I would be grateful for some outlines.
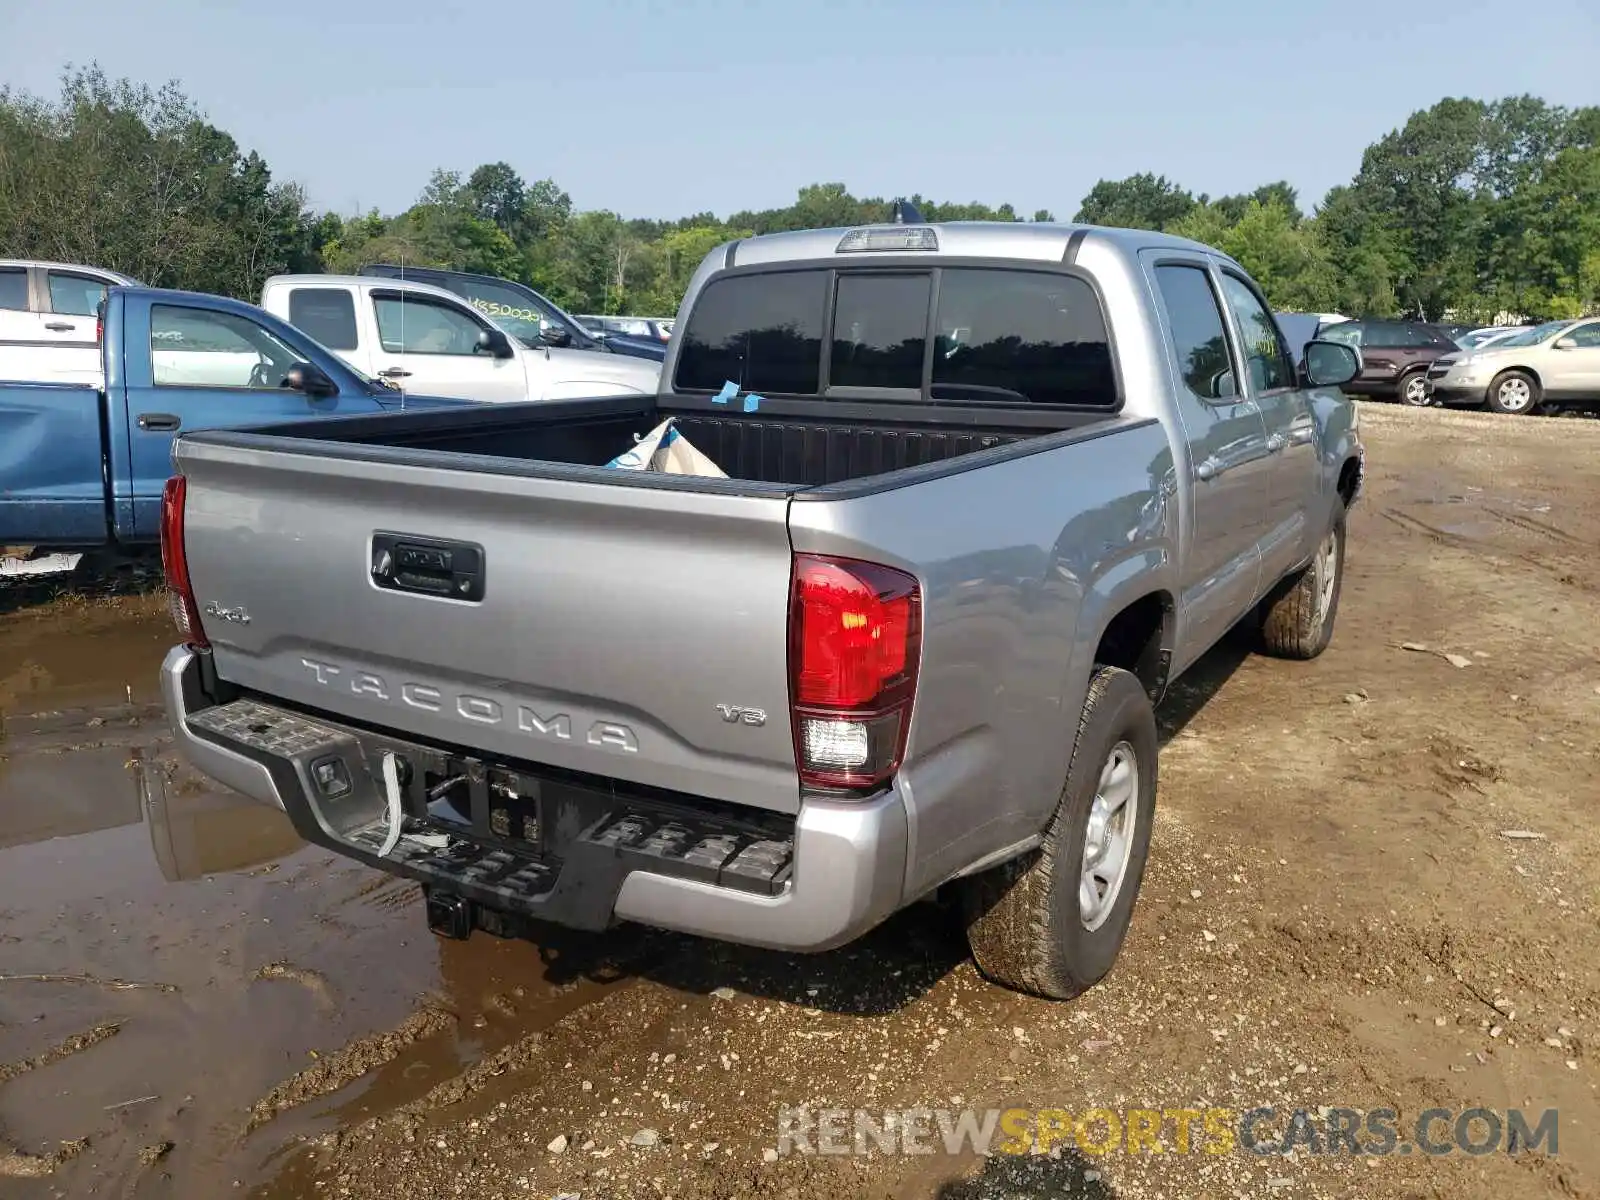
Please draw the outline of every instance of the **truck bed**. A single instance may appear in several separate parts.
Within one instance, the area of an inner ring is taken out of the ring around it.
[[[1012,414],[1002,421],[968,407],[931,416],[924,409],[896,422],[883,419],[884,406],[838,404],[820,419],[812,402],[806,415],[730,412],[690,401],[681,406],[660,404],[656,398],[622,397],[327,420],[273,426],[264,431],[276,451],[292,449],[282,439],[309,439],[320,444],[302,447],[308,452],[323,450],[353,459],[448,466],[439,455],[469,455],[483,461],[455,464],[478,472],[523,473],[536,461],[540,475],[573,476],[560,468],[600,469],[663,419],[674,417],[676,428],[737,483],[774,485],[762,491],[821,487],[866,479],[906,468],[928,466],[1035,437],[1077,430],[1116,418],[1111,412],[1052,412],[1042,421]],[[607,482],[653,486],[724,489],[720,481],[607,470]],[[248,433],[223,435],[231,443],[267,445]]]
[[[92,544],[106,539],[109,496],[103,463],[108,424],[104,395],[98,388],[76,384],[0,382],[0,544],[55,545]]]

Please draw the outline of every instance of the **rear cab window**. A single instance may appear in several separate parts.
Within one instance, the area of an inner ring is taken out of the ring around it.
[[[332,350],[355,350],[359,346],[354,297],[349,289],[322,287],[301,287],[290,290],[288,302],[288,315],[290,323],[303,331],[323,346]]]
[[[1061,271],[978,267],[839,269],[815,268],[757,272],[714,279],[700,295],[682,331],[675,385],[680,392],[717,391],[730,381],[746,391],[796,397],[881,399],[1115,410],[1120,403],[1109,338],[1098,295],[1082,277]]]

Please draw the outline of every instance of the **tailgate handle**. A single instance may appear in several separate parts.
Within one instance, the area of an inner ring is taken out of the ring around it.
[[[383,589],[469,602],[481,602],[485,593],[485,564],[483,548],[477,544],[393,532],[377,531],[372,535],[370,573],[374,585]]]

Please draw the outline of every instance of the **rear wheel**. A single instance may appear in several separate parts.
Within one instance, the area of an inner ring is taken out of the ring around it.
[[[1332,527],[1319,545],[1310,564],[1278,585],[1262,603],[1260,636],[1264,651],[1278,657],[1307,660],[1321,655],[1331,640],[1341,591],[1346,539],[1345,506],[1340,502]]]
[[[1125,938],[1146,863],[1155,805],[1158,759],[1156,725],[1149,695],[1136,676],[1119,668],[1099,667],[1091,680],[1066,781],[1041,848],[966,881],[963,896],[968,935],[975,961],[985,976],[1007,987],[1047,998],[1066,1000],[1081,993],[1109,973]]]
[[[1404,405],[1418,407],[1430,406],[1431,402],[1431,394],[1427,384],[1426,374],[1424,370],[1418,369],[1403,374],[1398,381],[1397,396],[1399,402]]]
[[[1485,404],[1491,411],[1508,415],[1523,415],[1533,412],[1538,406],[1542,397],[1542,390],[1537,380],[1527,372],[1513,369],[1502,373],[1495,378],[1489,387]]]

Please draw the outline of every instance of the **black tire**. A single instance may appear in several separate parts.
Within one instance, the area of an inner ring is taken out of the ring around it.
[[[1432,399],[1427,386],[1425,369],[1412,369],[1401,375],[1397,382],[1396,399],[1401,405],[1415,407],[1426,407],[1431,405]],[[1416,391],[1416,397],[1411,395],[1414,386]]]
[[[1331,641],[1342,587],[1346,542],[1346,513],[1342,500],[1338,505],[1332,526],[1308,565],[1280,582],[1260,605],[1260,641],[1265,652],[1277,657],[1307,661],[1320,655]]]
[[[963,902],[969,942],[977,966],[988,979],[1012,989],[1050,999],[1071,999],[1102,979],[1115,963],[1126,935],[1147,858],[1156,797],[1158,754],[1156,723],[1149,695],[1135,675],[1117,668],[1098,667],[1091,680],[1078,726],[1075,746],[1058,805],[1039,848],[964,882]],[[1137,771],[1130,795],[1111,820],[1132,820],[1131,829],[1122,825],[1129,846],[1116,895],[1090,929],[1079,900],[1085,844],[1103,769],[1110,765],[1113,751],[1131,761]]]
[[[1490,384],[1486,394],[1485,407],[1490,411],[1506,415],[1527,415],[1537,411],[1542,401],[1542,389],[1538,380],[1528,372],[1520,369],[1512,369],[1500,373]]]

